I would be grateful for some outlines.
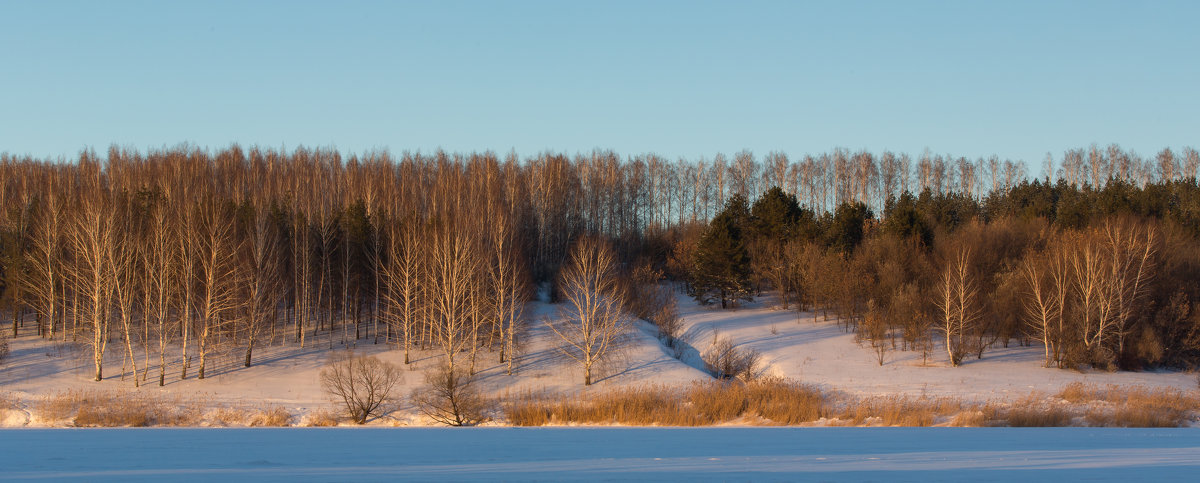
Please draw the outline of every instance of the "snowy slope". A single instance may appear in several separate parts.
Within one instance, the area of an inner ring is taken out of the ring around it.
[[[699,306],[680,294],[679,302],[689,340],[701,350],[711,343],[713,330],[732,338],[740,346],[761,352],[768,374],[792,378],[828,389],[845,391],[854,394],[897,394],[941,396],[954,396],[977,400],[1007,400],[1027,395],[1033,390],[1052,394],[1073,381],[1097,384],[1164,386],[1188,390],[1197,388],[1197,376],[1183,372],[1130,372],[1076,371],[1042,367],[1043,351],[1040,346],[1020,347],[1014,342],[1009,348],[997,347],[986,350],[981,361],[969,356],[960,367],[951,367],[940,345],[933,351],[928,362],[923,364],[921,352],[893,351],[888,353],[884,365],[879,366],[874,352],[868,347],[857,344],[852,333],[846,333],[834,320],[825,321],[821,313],[788,311],[770,307],[771,297],[751,303],[744,308],[729,310]]]
[[[1175,372],[1107,373],[1094,371],[1083,372],[1042,368],[1040,347],[995,348],[986,352],[982,360],[969,359],[962,367],[948,367],[942,353],[935,351],[929,364],[922,366],[920,353],[892,351],[881,368],[874,355],[831,321],[822,321],[819,314],[771,309],[768,298],[731,311],[699,306],[683,295],[678,295],[689,350],[680,362],[654,336],[654,328],[639,321],[622,352],[601,371],[592,387],[582,387],[582,369],[561,355],[554,335],[543,321],[556,316],[558,307],[538,302],[529,306],[530,329],[514,375],[507,376],[495,352],[480,351],[477,360],[481,387],[490,394],[533,392],[564,393],[602,391],[615,387],[644,384],[684,385],[709,378],[697,356],[711,344],[714,331],[762,354],[766,373],[818,385],[827,390],[858,394],[950,395],[975,400],[1010,401],[1037,391],[1053,393],[1070,382],[1195,389],[1197,382],[1194,374]],[[197,381],[194,366],[188,379],[180,381],[177,362],[169,367],[166,387],[157,387],[157,366],[152,367],[150,381],[138,391],[201,400],[212,406],[249,406],[281,405],[300,417],[331,405],[317,383],[317,375],[333,348],[343,348],[340,334],[322,336],[302,349],[292,344],[264,347],[257,351],[253,368],[241,367],[241,353],[217,354],[210,363],[209,378]],[[30,336],[12,340],[12,356],[0,369],[0,395],[6,392],[21,401],[22,410],[0,413],[0,426],[45,425],[27,411],[43,396],[68,389],[134,390],[131,374],[121,377],[122,356],[118,347],[111,350],[103,382],[93,382],[89,349],[61,343],[47,343]],[[400,392],[406,395],[423,383],[422,370],[439,364],[439,355],[433,350],[416,353]],[[360,339],[355,349],[398,364],[403,362],[402,350]],[[426,424],[410,406],[404,405],[373,424]]]

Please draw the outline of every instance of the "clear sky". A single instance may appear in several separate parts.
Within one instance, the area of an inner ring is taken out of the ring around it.
[[[1090,1],[675,2],[635,1],[479,2],[25,1],[0,1],[0,151],[44,157],[73,156],[86,145],[103,152],[111,143],[141,149],[188,143],[219,149],[233,142],[271,147],[332,146],[345,152],[422,150],[577,153],[599,148],[691,158],[750,149],[760,156],[777,149],[793,155],[844,148],[987,156],[1027,160],[1034,175],[1047,152],[1114,142],[1147,156],[1164,147],[1200,146],[1200,2]]]

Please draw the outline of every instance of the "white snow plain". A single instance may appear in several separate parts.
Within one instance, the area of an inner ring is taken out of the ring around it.
[[[276,428],[270,429],[25,429],[0,432],[0,480],[175,481],[543,480],[560,481],[597,480],[713,481],[743,480],[836,481],[1142,481],[1191,480],[1200,468],[1200,432],[1188,429],[998,428],[428,428]]]

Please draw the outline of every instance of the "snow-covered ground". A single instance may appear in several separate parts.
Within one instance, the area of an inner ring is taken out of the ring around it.
[[[593,387],[583,387],[581,368],[558,353],[555,335],[544,326],[543,319],[554,316],[558,307],[536,302],[529,307],[531,329],[514,376],[506,375],[495,352],[478,353],[481,387],[489,393],[602,391],[616,387],[643,384],[684,385],[709,378],[697,357],[713,340],[714,331],[762,354],[765,373],[818,385],[825,390],[859,394],[949,395],[971,400],[1010,401],[1037,391],[1052,394],[1068,383],[1079,381],[1100,385],[1138,385],[1193,390],[1198,386],[1195,374],[1180,372],[1082,372],[1041,367],[1041,347],[992,348],[981,360],[969,359],[962,367],[949,367],[942,352],[934,352],[929,364],[922,364],[920,353],[892,351],[881,368],[871,350],[855,343],[854,336],[816,314],[773,309],[768,298],[735,310],[702,307],[680,294],[679,299],[688,351],[681,362],[654,337],[654,328],[640,322],[622,353],[602,369]],[[157,367],[152,367],[150,380],[138,391],[202,400],[213,406],[259,407],[278,404],[302,419],[306,414],[331,405],[317,383],[317,376],[332,348],[343,348],[341,334],[323,335],[302,349],[291,343],[258,349],[253,368],[241,367],[241,353],[216,354],[211,362],[206,380],[195,379],[195,362],[187,380],[179,380],[178,363],[171,364],[165,387],[157,387]],[[29,409],[43,396],[68,389],[134,390],[131,374],[121,380],[121,348],[112,344],[103,382],[93,382],[89,350],[85,347],[45,342],[31,336],[11,341],[12,353],[0,370],[0,396],[6,393],[20,401],[21,409],[0,413],[0,426],[41,426],[54,424],[31,416]],[[423,383],[422,370],[440,363],[435,351],[417,352],[399,392],[406,395]],[[409,405],[403,404],[388,415],[371,423],[382,425],[426,424]],[[360,339],[355,349],[399,364],[404,360],[402,350]]]
[[[846,332],[833,320],[825,321],[821,313],[788,311],[770,308],[771,299],[756,301],[741,309],[727,310],[700,306],[680,295],[679,302],[689,340],[701,351],[711,343],[713,330],[732,338],[739,346],[759,351],[770,375],[788,377],[827,389],[867,395],[892,394],[952,396],[981,401],[991,400],[1004,401],[1028,395],[1032,392],[1054,393],[1073,381],[1099,385],[1141,385],[1149,387],[1173,387],[1183,390],[1197,389],[1196,374],[1175,371],[1135,372],[1074,371],[1043,367],[1044,352],[1041,346],[1023,347],[1014,342],[1007,348],[997,346],[986,350],[981,360],[969,356],[960,367],[951,367],[941,346],[932,351],[928,361],[923,361],[921,352],[895,350],[887,353],[884,365],[879,365],[874,350],[855,342],[854,334]]]
[[[134,481],[251,480],[255,481],[446,480],[650,480],[673,481],[780,480],[895,481],[1162,481],[1191,479],[1200,468],[1200,433],[1193,430],[1151,430],[1072,428],[1019,429],[999,428],[508,428],[292,429],[151,429],[7,430],[0,439],[0,480],[69,479],[92,481]]]

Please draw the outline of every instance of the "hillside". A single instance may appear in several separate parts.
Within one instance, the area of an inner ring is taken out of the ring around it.
[[[682,362],[655,337],[654,327],[639,321],[619,355],[605,365],[593,386],[583,387],[581,369],[557,350],[558,341],[543,321],[557,316],[557,306],[539,302],[531,303],[528,335],[514,375],[506,375],[496,353],[481,351],[476,359],[482,390],[490,395],[599,393],[617,388],[647,385],[683,386],[710,379],[698,354],[707,350],[716,335],[731,338],[739,349],[760,352],[760,374],[790,379],[819,387],[822,391],[859,396],[886,395],[952,397],[970,401],[1006,403],[1039,392],[1049,396],[1071,383],[1194,390],[1196,375],[1183,372],[1113,372],[1065,370],[1041,367],[1041,348],[1015,345],[990,349],[980,361],[972,358],[960,367],[950,367],[944,354],[934,350],[925,364],[918,351],[889,351],[880,367],[874,351],[855,342],[854,335],[819,313],[786,311],[770,307],[770,298],[729,310],[700,306],[680,294],[679,301],[684,322]],[[291,343],[263,347],[252,368],[241,367],[239,354],[220,354],[209,378],[179,380],[178,373],[168,374],[166,387],[157,387],[155,379],[135,389],[130,374],[118,375],[122,362],[115,350],[106,362],[109,376],[102,382],[92,382],[89,352],[63,342],[49,343],[33,337],[21,337],[11,342],[12,355],[0,369],[0,389],[21,408],[4,417],[5,426],[55,426],[64,422],[43,420],[36,415],[39,402],[64,391],[110,391],[133,392],[195,402],[209,408],[282,406],[302,424],[311,413],[333,407],[318,385],[318,374],[331,352],[346,348],[338,340],[318,339],[302,349]],[[408,395],[423,384],[423,370],[438,363],[436,351],[418,351],[404,378],[399,394]],[[416,425],[431,424],[405,401],[386,416],[370,422],[377,425]],[[402,365],[402,351],[361,339],[353,349]]]

